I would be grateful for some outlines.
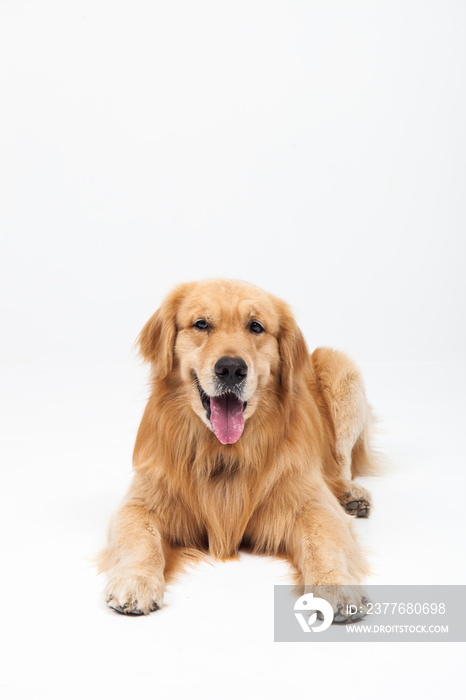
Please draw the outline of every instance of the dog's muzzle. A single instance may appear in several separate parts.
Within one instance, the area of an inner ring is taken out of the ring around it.
[[[222,444],[234,444],[241,436],[244,429],[244,411],[248,404],[242,400],[242,390],[247,373],[247,364],[240,358],[220,358],[215,367],[216,381],[216,395],[209,396],[202,387],[196,374],[194,375],[202,404],[206,412],[207,418],[210,422],[213,432]],[[226,360],[234,360],[234,362],[226,362]]]

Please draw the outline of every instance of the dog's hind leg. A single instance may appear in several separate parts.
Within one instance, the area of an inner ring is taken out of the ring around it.
[[[349,514],[359,517],[368,517],[371,506],[371,499],[367,490],[353,480],[357,476],[374,471],[368,441],[368,433],[371,420],[370,408],[367,403],[364,386],[359,370],[344,353],[325,348],[318,348],[312,355],[317,380],[324,394],[328,408],[329,416],[333,426],[334,442],[332,451],[335,463],[334,472],[325,474],[326,479],[332,491]]]

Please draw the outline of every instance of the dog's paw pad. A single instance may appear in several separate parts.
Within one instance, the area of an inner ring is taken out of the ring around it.
[[[354,484],[352,483],[348,490],[344,491],[341,498],[339,499],[342,506],[348,514],[356,517],[367,518],[369,515],[371,506],[369,493],[362,487],[358,484]]]
[[[354,516],[359,517],[369,517],[370,505],[368,501],[364,499],[355,501],[355,500],[342,504],[345,508],[348,513]]]

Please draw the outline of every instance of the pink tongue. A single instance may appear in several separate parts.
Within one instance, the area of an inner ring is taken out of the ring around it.
[[[222,444],[231,444],[236,442],[242,434],[244,427],[243,403],[232,394],[228,394],[220,397],[210,397],[211,416],[210,420],[215,434]]]

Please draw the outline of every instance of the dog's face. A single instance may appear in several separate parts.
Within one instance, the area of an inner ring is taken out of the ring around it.
[[[266,293],[247,285],[237,282],[205,282],[194,288],[181,302],[177,315],[178,331],[174,356],[179,360],[181,375],[185,382],[191,382],[190,403],[193,410],[214,433],[223,444],[235,443],[241,436],[245,421],[254,413],[264,389],[271,384],[279,366],[278,333],[280,316]]]
[[[286,305],[271,295],[249,284],[233,280],[208,280],[204,282],[186,284],[176,288],[141,331],[140,344],[142,355],[153,363],[155,374],[162,378],[177,370],[185,388],[187,399],[193,411],[216,436],[222,444],[232,444],[241,438],[245,423],[254,413],[267,391],[290,391],[293,374],[303,362],[307,352],[304,340]]]

